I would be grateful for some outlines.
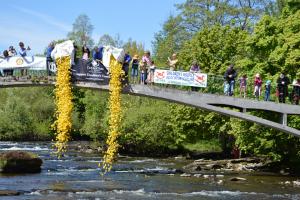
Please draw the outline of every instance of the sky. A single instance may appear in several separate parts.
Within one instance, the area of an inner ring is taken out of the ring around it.
[[[72,30],[72,25],[79,14],[86,14],[90,19],[91,24],[95,27],[92,37],[97,44],[100,37],[104,34],[108,34],[112,36],[119,34],[122,40],[126,41],[130,38],[144,44],[146,49],[152,50],[152,43],[155,33],[161,30],[163,24],[167,19],[169,15],[178,13],[175,4],[184,2],[186,0],[93,0],[10,0],[1,2],[0,23],[0,49],[1,53],[11,45],[18,49],[18,43],[21,41],[25,43],[25,46],[30,46],[33,54],[37,54],[42,53],[50,41],[60,39],[66,38],[67,33]]]

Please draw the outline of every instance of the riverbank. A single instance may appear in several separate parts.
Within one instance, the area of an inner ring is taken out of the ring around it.
[[[247,157],[239,159],[233,159],[229,156],[221,151],[209,151],[209,149],[206,149],[199,151],[184,148],[180,149],[160,149],[150,152],[147,150],[141,152],[132,146],[121,147],[119,151],[119,156],[142,157],[155,158],[161,158],[165,159],[169,158],[173,158],[185,160],[188,164],[186,166],[177,169],[179,172],[191,174],[197,174],[210,171],[219,172],[219,171],[228,172],[248,173],[255,172],[267,172],[282,175],[288,175],[292,176],[296,175],[300,175],[299,165],[292,163],[271,161],[268,157]],[[102,156],[105,151],[105,144],[97,142],[98,143],[87,141],[74,141],[69,143],[69,147],[68,152],[73,154],[94,155],[98,155]],[[3,150],[13,151],[11,150],[21,150],[17,148],[12,147]],[[29,143],[34,143],[51,144],[51,142],[27,142]],[[31,151],[36,149],[28,149],[24,149]],[[18,142],[10,142],[13,143],[20,143]],[[27,143],[25,142],[19,142],[22,143]],[[215,150],[215,147],[212,148]]]
[[[172,199],[195,200],[201,199],[206,200],[247,200],[251,199],[280,200],[287,200],[299,199],[299,186],[295,185],[300,178],[287,175],[285,176],[279,174],[256,172],[255,171],[246,173],[241,172],[214,170],[204,170],[195,174],[188,174],[184,168],[195,161],[182,156],[162,158],[134,157],[120,155],[114,164],[112,171],[102,177],[98,165],[102,157],[99,152],[81,152],[72,147],[69,150],[61,159],[56,159],[50,142],[0,142],[0,152],[16,150],[35,152],[43,161],[41,173],[35,174],[30,174],[8,175],[0,174],[0,185],[2,185],[0,195],[8,195],[7,197],[1,196],[0,198],[4,198],[17,200],[26,199],[101,199],[119,199],[142,200],[158,199],[167,200]],[[70,146],[90,145],[89,143],[75,142],[71,142]]]
[[[238,159],[233,159],[226,154],[221,151],[217,151],[211,152],[207,151],[196,151],[194,148],[192,151],[188,149],[181,149],[161,151],[161,150],[152,153],[146,151],[142,152],[136,151],[132,146],[131,148],[127,146],[127,148],[121,148],[118,154],[123,156],[138,157],[161,158],[173,158],[186,160],[189,164],[177,170],[183,173],[193,174],[197,174],[210,171],[219,172],[219,171],[228,172],[246,173],[257,172],[264,172],[287,176],[289,175],[291,176],[300,175],[299,165],[292,163],[281,162],[277,161],[273,161],[269,158],[265,156],[257,157],[251,157],[251,156]],[[103,155],[105,146],[102,144],[84,141],[71,142],[68,149],[72,152],[79,152],[85,154],[98,154]]]

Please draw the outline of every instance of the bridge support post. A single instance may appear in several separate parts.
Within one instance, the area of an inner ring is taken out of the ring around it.
[[[282,113],[281,115],[281,119],[280,123],[283,125],[287,126],[287,114],[286,113]]]
[[[246,113],[247,111],[247,109],[246,108],[242,108],[242,113]]]

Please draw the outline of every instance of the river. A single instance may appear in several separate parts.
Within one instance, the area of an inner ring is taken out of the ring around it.
[[[0,174],[0,190],[10,190],[19,191],[22,195],[14,196],[0,197],[0,199],[6,200],[33,199],[46,199],[50,200],[71,199],[91,200],[96,199],[124,199],[128,200],[151,199],[155,199],[172,200],[176,199],[193,200],[199,199],[208,200],[214,199],[227,200],[252,200],[263,199],[265,200],[300,199],[300,188],[290,185],[282,184],[288,181],[294,181],[300,177],[281,176],[276,174],[248,173],[239,173],[206,172],[207,175],[216,175],[209,178],[199,177],[182,177],[180,173],[176,173],[176,169],[180,169],[183,166],[192,162],[191,160],[187,160],[180,158],[157,159],[142,157],[132,157],[120,156],[112,171],[103,177],[100,174],[100,170],[97,165],[102,158],[96,154],[89,154],[72,151],[68,152],[62,160],[58,160],[54,155],[50,143],[36,142],[32,143],[26,142],[19,143],[15,142],[0,142],[0,151],[21,150],[31,151],[36,153],[43,159],[42,172],[37,174],[7,175]],[[237,182],[233,182],[229,180],[233,177],[238,177],[245,178],[247,181]]]

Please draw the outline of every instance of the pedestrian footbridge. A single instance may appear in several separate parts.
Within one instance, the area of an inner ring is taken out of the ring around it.
[[[133,95],[142,96],[159,99],[191,106],[208,111],[213,112],[251,122],[259,124],[263,126],[278,130],[295,136],[300,137],[300,130],[292,128],[288,126],[288,115],[300,115],[300,106],[261,101],[231,97],[227,96],[210,94],[180,90],[172,88],[155,86],[137,85],[129,85],[123,89],[123,93],[128,93]],[[45,86],[54,85],[54,82],[40,83],[33,83],[30,81],[16,81],[14,82],[0,82],[0,88],[13,87],[24,87]],[[252,111],[254,110],[258,110],[262,111],[280,113],[281,119],[276,122],[251,115],[248,111]],[[109,85],[90,82],[78,82],[74,83],[75,87],[109,91]]]

